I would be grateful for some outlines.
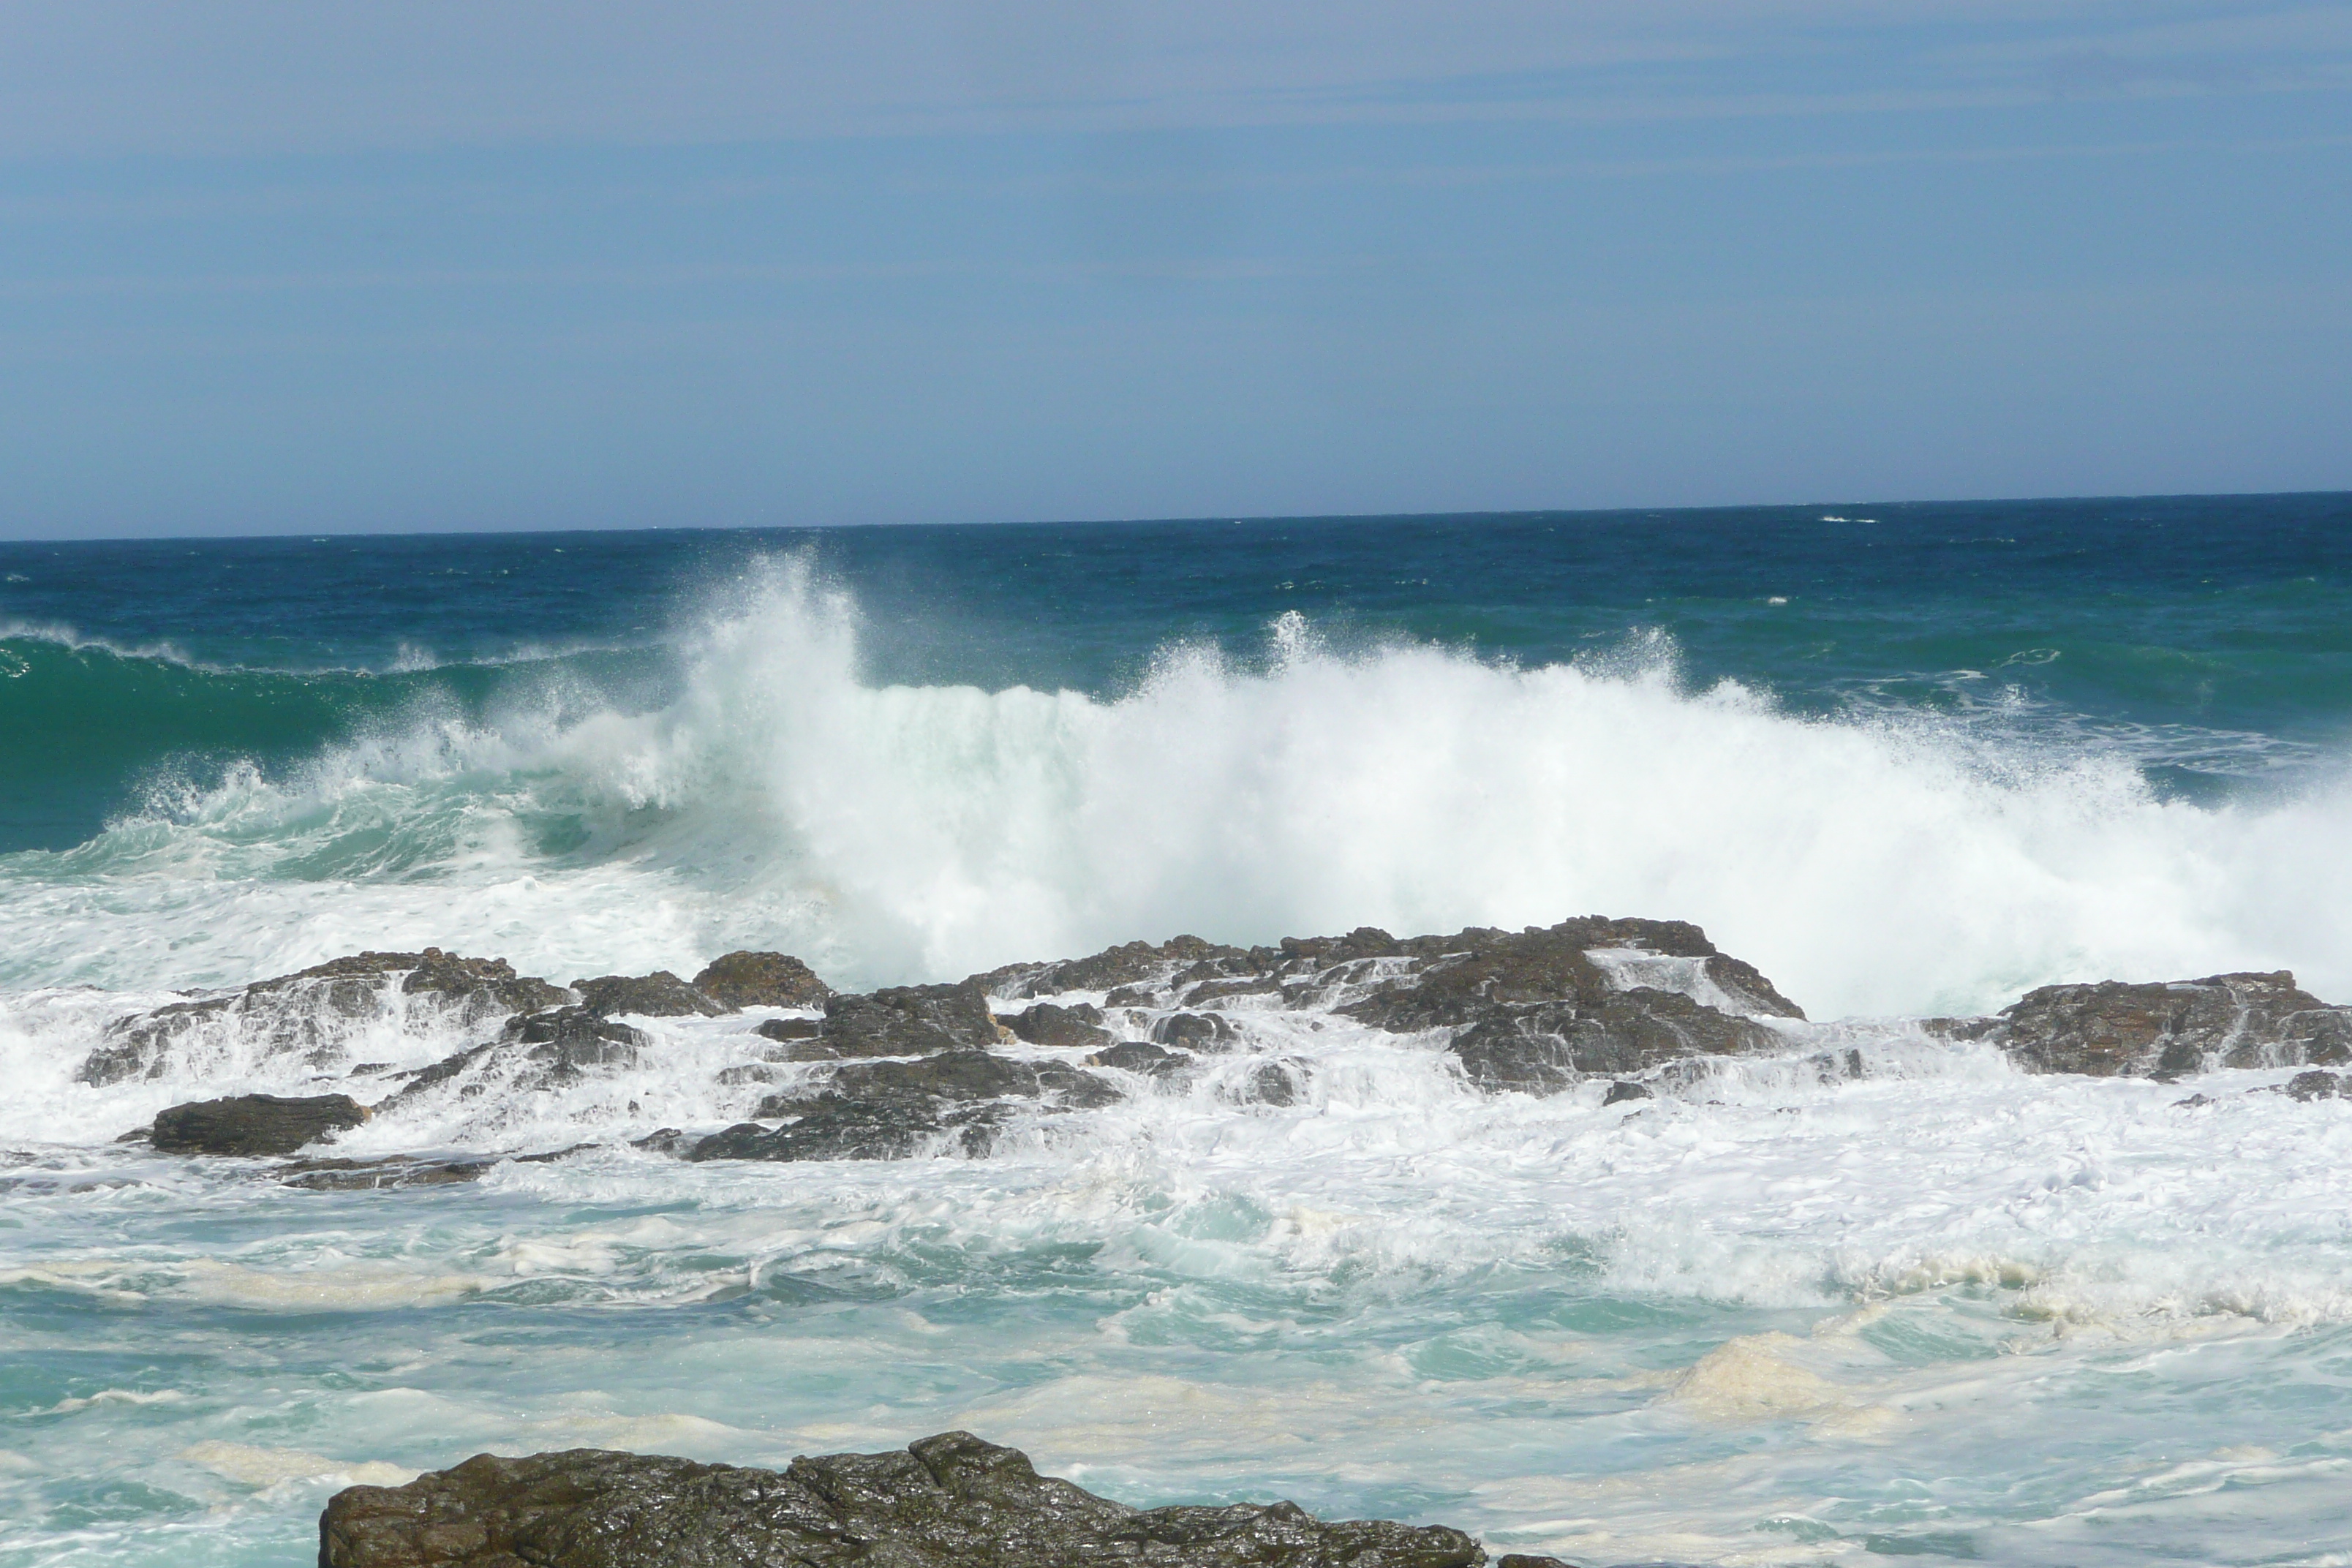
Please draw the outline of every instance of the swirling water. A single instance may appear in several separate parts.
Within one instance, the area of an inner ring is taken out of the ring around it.
[[[1580,1560],[1824,1563],[1914,1553],[2031,1563],[2352,1563],[2352,1234],[2341,1194],[2352,1126],[2344,1104],[2233,1091],[2282,1075],[2225,1073],[2205,1087],[2022,1078],[1989,1052],[1929,1045],[1896,1017],[1995,1006],[2045,981],[2288,966],[2329,1000],[2350,1000],[2352,500],[2311,497],[1431,520],[0,546],[0,1563],[300,1563],[326,1492],[493,1450],[599,1443],[756,1462],[965,1425],[1135,1501],[1286,1494],[1311,1507],[1443,1521]],[[359,1129],[350,1151],[588,1149],[456,1188],[325,1194],[110,1144],[163,1104],[208,1093],[319,1087],[362,1058],[414,1065],[461,1043],[425,1033],[369,1040],[326,1070],[231,1052],[153,1081],[91,1089],[71,1073],[110,1017],[368,946],[497,952],[547,976],[693,967],[730,946],[785,947],[843,984],[936,978],[1189,929],[1216,940],[1543,921],[1595,910],[1695,920],[1824,1020],[1790,1047],[1864,1052],[1859,1079],[1760,1062],[1644,1106],[1477,1094],[1424,1047],[1314,1016],[1252,1019],[1257,1047],[1316,1064],[1301,1104],[1242,1104],[1239,1058],[1182,1089],[1030,1126],[990,1161],[692,1167],[625,1147],[658,1125],[723,1125],[758,1093],[719,1082],[751,1020],[656,1024],[660,1062],[562,1092]]]

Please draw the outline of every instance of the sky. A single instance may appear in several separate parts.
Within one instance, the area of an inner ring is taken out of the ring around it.
[[[1453,4],[870,0],[856,5],[309,0],[13,0],[0,10],[0,538],[1235,516],[2352,488],[2352,5],[2163,0],[1453,0]]]

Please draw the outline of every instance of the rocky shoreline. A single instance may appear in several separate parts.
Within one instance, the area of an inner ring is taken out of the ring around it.
[[[718,1070],[718,1083],[761,1091],[748,1118],[702,1130],[663,1128],[633,1140],[638,1148],[693,1162],[985,1157],[1018,1119],[1084,1111],[1186,1085],[1209,1058],[1246,1055],[1252,1065],[1225,1089],[1239,1106],[1286,1107],[1308,1093],[1317,1064],[1257,1035],[1267,1020],[1339,1021],[1425,1044],[1477,1091],[1549,1096],[1601,1079],[1607,1105],[1668,1094],[1723,1058],[1794,1058],[1824,1081],[1861,1072],[1859,1058],[1825,1043],[1769,978],[1685,921],[1589,917],[1514,932],[1486,928],[1401,939],[1374,929],[1242,949],[1183,935],[1160,944],[1131,942],[1083,958],[1010,965],[956,983],[839,993],[789,954],[728,953],[694,975],[595,976],[560,986],[493,958],[371,952],[117,1020],[79,1068],[81,1080],[100,1086],[155,1077],[232,1036],[241,1049],[341,1076],[343,1091],[309,1096],[244,1095],[173,1106],[126,1136],[164,1152],[290,1160],[284,1180],[330,1190],[469,1180],[496,1162],[403,1153],[367,1161],[298,1155],[374,1118],[428,1102],[542,1092],[645,1063],[660,1047],[640,1022],[768,1014],[740,1034],[742,1059]],[[1923,1019],[1909,1026],[1928,1042],[1997,1049],[2024,1072],[2165,1079],[2221,1068],[2313,1068],[2286,1089],[2297,1099],[2337,1098],[2352,1082],[2323,1069],[2352,1063],[2352,1008],[2323,1003],[2282,971],[2169,982],[2046,985],[1990,1017]],[[347,1059],[353,1028],[385,1023],[472,1039],[441,1059],[406,1069]],[[383,1091],[364,1104],[352,1090],[362,1083]]]

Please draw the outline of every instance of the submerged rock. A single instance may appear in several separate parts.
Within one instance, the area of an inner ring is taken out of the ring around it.
[[[237,1156],[288,1155],[329,1133],[361,1125],[369,1119],[370,1110],[344,1094],[290,1098],[262,1094],[252,1094],[173,1106],[156,1115],[150,1137],[156,1150],[168,1153]]]
[[[1980,1040],[2000,1047],[2026,1071],[2110,1077],[2167,1077],[2214,1068],[2342,1064],[2352,1060],[2352,1008],[2333,1006],[2297,987],[2292,972],[2224,973],[2196,980],[2144,984],[2107,982],[2037,988],[1991,1019],[1930,1020],[1923,1026],[1939,1038]]]
[[[484,1455],[397,1488],[354,1487],[335,1495],[320,1517],[320,1568],[996,1568],[1094,1563],[1178,1568],[1468,1568],[1485,1558],[1477,1542],[1457,1531],[1383,1521],[1322,1521],[1288,1503],[1137,1510],[1036,1473],[1025,1455],[953,1431],[890,1453],[798,1458],[782,1472],[586,1449],[508,1459]]]
[[[1095,1109],[1124,1097],[1112,1082],[1059,1062],[1019,1062],[984,1051],[958,1049],[911,1061],[880,1061],[846,1064],[818,1086],[763,1099],[754,1114],[765,1120],[790,1119],[778,1129],[747,1121],[704,1139],[687,1154],[690,1160],[744,1159],[772,1161],[905,1158],[948,1140],[967,1155],[987,1153],[1014,1101],[1050,1100],[1056,1109]]]
[[[725,1005],[738,1009],[753,1006],[818,1007],[833,991],[800,959],[779,952],[741,950],[720,956],[696,975],[690,984],[697,990]]]
[[[645,976],[607,975],[590,979],[575,979],[571,985],[589,1012],[601,1016],[625,1014],[644,1016],[716,1016],[731,1009],[667,971],[659,971]]]
[[[101,1086],[134,1078],[160,1076],[176,1056],[205,1044],[267,1058],[293,1055],[314,1066],[331,1065],[352,1031],[396,1015],[412,1026],[467,1028],[499,1017],[568,1004],[570,994],[536,977],[520,975],[502,959],[468,959],[431,947],[420,952],[362,952],[253,984],[232,994],[172,1005],[117,1020],[78,1070],[81,1081]]]

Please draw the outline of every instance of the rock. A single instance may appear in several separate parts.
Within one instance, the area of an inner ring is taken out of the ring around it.
[[[793,1119],[773,1130],[754,1121],[740,1124],[700,1141],[687,1156],[698,1162],[721,1158],[776,1161],[906,1158],[947,1141],[970,1156],[987,1153],[1015,1100],[1051,1100],[1056,1109],[1093,1109],[1123,1098],[1113,1083],[1058,1062],[1024,1063],[977,1050],[959,1049],[912,1061],[860,1062],[845,1065],[821,1085],[764,1099],[754,1113],[763,1119]]]
[[[887,988],[865,994],[835,994],[826,998],[819,1038],[832,1055],[843,1057],[914,1056],[951,1049],[986,1049],[999,1042],[995,1020],[979,986],[968,981],[962,984]]]
[[[1261,1063],[1250,1070],[1238,1086],[1233,1097],[1240,1103],[1287,1108],[1305,1099],[1311,1072],[1308,1063],[1296,1058],[1281,1058]]]
[[[1159,1045],[1186,1047],[1198,1051],[1228,1051],[1239,1038],[1238,1031],[1223,1016],[1213,1014],[1176,1013],[1157,1021],[1150,1031],[1151,1041]]]
[[[1447,1047],[1472,1082],[1484,1089],[1544,1094],[1559,1091],[1589,1077],[1642,1073],[1690,1057],[1769,1053],[1786,1048],[1786,1039],[1750,1019],[1728,1016],[1676,993],[1639,990],[1609,995],[1599,1003],[1504,1004],[1488,1008],[1475,1022],[1455,1033]]]
[[[920,1440],[900,1452],[797,1458],[781,1472],[587,1449],[509,1459],[484,1455],[397,1488],[354,1487],[335,1495],[320,1517],[320,1568],[991,1568],[1079,1563],[1180,1568],[1468,1568],[1485,1558],[1475,1540],[1454,1530],[1378,1521],[1320,1521],[1289,1503],[1136,1510],[1038,1474],[1023,1454],[956,1431]]]
[[[1276,947],[1227,948],[1186,936],[1158,946],[1134,942],[1063,963],[1016,965],[973,978],[1001,995],[1031,996],[1074,989],[1108,989],[1106,1007],[1177,1008],[1151,1026],[1152,1042],[1200,1051],[1230,1048],[1239,1033],[1215,1008],[1233,998],[1267,996],[1282,1008],[1323,1007],[1393,1033],[1446,1032],[1446,1047],[1480,1088],[1549,1093],[1594,1074],[1622,1075],[1695,1057],[1785,1050],[1787,1039],[1757,1018],[1804,1016],[1755,966],[1718,952],[1700,929],[1686,922],[1593,916],[1515,932],[1487,928],[1403,939],[1368,926],[1337,938],[1285,938]]]
[[[1184,1053],[1167,1050],[1158,1045],[1142,1042],[1121,1042],[1083,1058],[1086,1066],[1108,1068],[1157,1077],[1168,1076],[1192,1065],[1195,1058]]]
[[[562,1005],[572,999],[567,993],[536,977],[518,975],[506,961],[467,959],[430,947],[418,953],[366,952],[250,984],[237,993],[173,1005],[115,1021],[79,1070],[80,1080],[96,1085],[161,1075],[177,1051],[206,1042],[267,1058],[294,1054],[311,1066],[332,1067],[352,1033],[395,1013],[415,1033],[430,1028],[467,1028],[509,1015]]]
[[[377,1161],[313,1159],[297,1163],[284,1169],[278,1179],[285,1185],[314,1191],[348,1191],[454,1184],[476,1182],[499,1162],[496,1158],[423,1160],[408,1156],[395,1156]]]
[[[541,1079],[570,1079],[589,1067],[633,1067],[651,1039],[641,1031],[613,1021],[582,1005],[510,1019],[504,1031],[506,1041],[524,1046],[523,1057],[542,1068]]]
[[[2352,1098],[2352,1074],[2338,1074],[2319,1070],[2301,1072],[2284,1084],[2276,1087],[2276,1090],[2300,1101],[2337,1098]]]
[[[1648,1100],[1654,1098],[1652,1090],[1641,1083],[1626,1080],[1620,1080],[1612,1083],[1604,1095],[1602,1101],[1603,1108],[1626,1101]]]
[[[1139,941],[1111,948],[1088,957],[1048,963],[1008,965],[970,979],[989,994],[1022,999],[1076,991],[1115,991],[1122,987],[1139,987],[1154,994],[1178,971],[1205,963],[1251,960],[1252,951],[1210,943],[1195,936],[1181,935],[1157,946]]]
[[[1109,1044],[1114,1037],[1102,1025],[1102,1011],[1087,1003],[1066,1008],[1052,1004],[1039,1003],[1020,1013],[1000,1016],[999,1021],[1008,1026],[1017,1038],[1032,1044],[1055,1047],[1092,1047]]]
[[[765,1019],[752,1032],[762,1037],[782,1043],[813,1040],[820,1036],[821,1026],[818,1021],[800,1018]]]
[[[820,1006],[833,992],[803,961],[784,953],[742,950],[725,954],[704,968],[692,981],[693,988],[729,1007],[774,1006],[797,1008]]]
[[[715,1016],[730,1010],[669,972],[660,971],[643,976],[607,975],[590,979],[575,979],[571,985],[587,1010],[601,1016],[621,1014],[646,1016]]]
[[[1961,1021],[1962,1028],[1937,1030],[1946,1038],[1979,1038],[1997,1046],[2027,1072],[2139,1077],[2170,1076],[2211,1068],[2341,1064],[2352,1060],[2352,1009],[2332,1006],[2297,987],[2290,972],[2231,973],[2171,983],[2064,984],[2038,988],[1989,1021]]]
[[[162,1152],[242,1156],[287,1155],[331,1132],[359,1126],[369,1119],[370,1111],[344,1094],[291,1098],[253,1094],[173,1106],[156,1116],[150,1137],[155,1148]]]

